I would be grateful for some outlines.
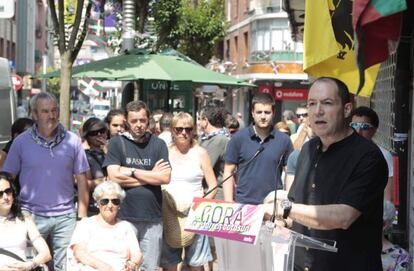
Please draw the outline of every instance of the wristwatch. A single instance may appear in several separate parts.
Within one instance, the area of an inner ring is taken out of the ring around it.
[[[135,173],[136,169],[134,168],[133,168],[130,173],[131,178],[132,177],[135,177]]]
[[[280,205],[283,210],[283,219],[287,219],[290,213],[292,206],[292,202],[287,199],[285,199],[281,201]]]

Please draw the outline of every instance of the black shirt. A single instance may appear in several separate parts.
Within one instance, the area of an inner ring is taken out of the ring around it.
[[[101,178],[107,176],[106,171],[102,166],[105,158],[105,153],[101,150],[89,149],[85,150],[85,151],[88,161],[90,167],[90,171],[93,179]]]
[[[314,138],[304,145],[299,156],[295,178],[289,193],[289,199],[294,202],[310,205],[345,204],[353,207],[361,212],[360,217],[346,230],[339,229],[331,230],[318,230],[310,229],[297,223],[293,223],[293,230],[314,238],[333,240],[337,242],[338,253],[335,253],[297,247],[295,255],[295,270],[302,270],[307,267],[311,270],[359,270],[363,271],[382,270],[381,258],[382,238],[383,193],[387,182],[388,170],[386,162],[379,148],[372,142],[354,133],[340,141],[333,144],[325,151],[321,151],[321,143],[319,138]]]
[[[103,166],[116,165],[146,170],[152,170],[156,162],[161,159],[168,162],[168,150],[164,141],[155,136],[151,136],[148,142],[142,143],[137,143],[122,136],[117,136],[110,139],[108,147],[108,151]],[[142,221],[156,223],[161,221],[161,206],[162,202],[161,187],[158,185],[150,185],[145,185],[132,188],[125,188],[126,192],[126,197],[122,203],[119,213],[119,218],[134,222],[138,222]]]

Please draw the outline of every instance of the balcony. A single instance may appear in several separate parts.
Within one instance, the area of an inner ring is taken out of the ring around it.
[[[303,62],[303,52],[285,51],[255,51],[251,53],[250,58],[250,63],[256,63],[272,61],[277,61],[298,62]]]

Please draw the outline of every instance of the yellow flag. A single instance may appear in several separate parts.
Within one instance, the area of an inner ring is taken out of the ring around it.
[[[64,0],[64,23],[73,25],[75,21],[77,5],[77,1],[75,0]]]
[[[355,49],[354,35],[352,27],[352,0],[307,0],[305,8],[304,52],[304,71],[314,77],[328,76],[336,78],[342,81],[347,85],[350,92],[356,94],[359,84],[359,72],[354,51]],[[376,64],[365,71],[365,83],[359,95],[369,97],[374,87],[380,64]]]

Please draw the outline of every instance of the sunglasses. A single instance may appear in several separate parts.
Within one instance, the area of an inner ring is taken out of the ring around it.
[[[177,134],[178,133],[182,133],[184,130],[187,134],[192,132],[193,130],[193,128],[191,127],[176,127],[174,128]]]
[[[105,129],[100,129],[102,130],[92,131],[87,134],[89,136],[93,136],[102,135],[107,133],[107,130]]]
[[[4,194],[9,195],[11,195],[13,191],[12,188],[8,188],[2,191],[0,191],[0,198],[3,197]]]
[[[113,205],[117,206],[120,205],[121,201],[121,200],[117,198],[113,199],[109,199],[106,198],[99,200],[99,204],[103,206],[107,205],[110,201]]]
[[[350,125],[353,129],[358,130],[368,130],[372,128],[374,128],[372,127],[374,126],[369,123],[365,123],[351,122]]]
[[[302,118],[307,117],[308,117],[308,113],[302,113],[300,114],[296,114],[297,118],[299,118],[304,117]]]

